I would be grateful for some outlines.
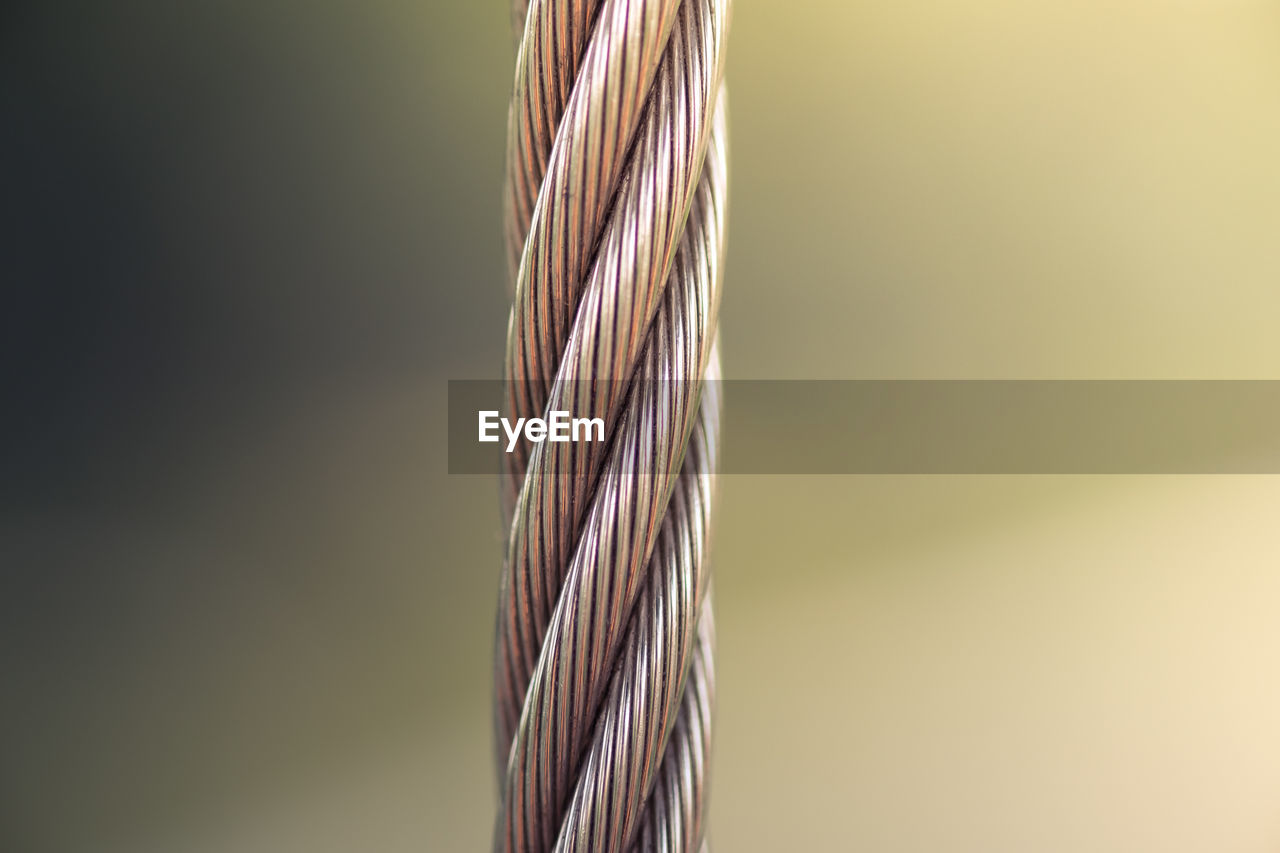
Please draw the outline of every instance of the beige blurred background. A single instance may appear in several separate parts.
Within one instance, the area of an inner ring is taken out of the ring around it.
[[[498,376],[506,325],[499,197],[512,46],[502,3],[158,2],[30,5],[2,26],[13,297],[3,336],[20,373],[9,414],[0,541],[4,741],[0,770],[0,837],[6,850],[184,853],[476,850],[489,844],[496,792],[489,734],[489,670],[500,547],[496,483],[445,474],[445,381]],[[1263,852],[1280,850],[1280,482],[1274,477],[730,477],[723,478],[716,541],[719,697],[710,828],[716,850]],[[1260,0],[741,3],[731,33],[731,218],[721,338],[728,378],[1280,378],[1280,5]]]

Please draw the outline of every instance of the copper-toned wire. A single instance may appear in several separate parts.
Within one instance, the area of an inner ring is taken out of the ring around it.
[[[726,163],[722,73],[729,0],[531,0],[516,0],[515,15],[522,22],[508,135],[506,233],[514,281],[507,358],[509,416],[541,417],[551,410],[604,419],[608,441],[521,444],[509,457],[503,488],[504,517],[510,521],[497,620],[495,719],[501,794],[493,847],[502,851],[695,851],[704,847],[703,817],[713,691],[712,636],[707,557],[718,431],[718,349],[715,344],[725,226]]]

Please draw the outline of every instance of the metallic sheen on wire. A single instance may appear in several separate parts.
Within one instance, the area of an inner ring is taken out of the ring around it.
[[[521,26],[508,134],[506,236],[514,284],[507,353],[508,408],[516,417],[537,417],[552,409],[605,419],[608,443],[539,443],[510,455],[502,502],[509,527],[497,622],[495,733],[500,761],[501,797],[493,847],[501,851],[698,850],[704,846],[703,814],[713,692],[713,637],[707,556],[719,417],[715,385],[703,381],[719,376],[715,333],[724,238],[726,168],[722,73],[729,0],[534,0],[513,10]]]

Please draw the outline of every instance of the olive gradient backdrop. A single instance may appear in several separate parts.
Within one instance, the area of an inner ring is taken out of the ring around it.
[[[124,0],[109,4],[48,1],[8,8],[0,18],[0,183],[4,442],[0,447],[0,847],[20,853],[476,850],[487,845],[496,793],[489,730],[489,665],[500,546],[496,483],[445,474],[445,381],[498,376],[507,325],[499,197],[513,48],[501,2]],[[734,477],[724,478],[716,538],[720,695],[710,830],[722,850],[1273,851],[1280,847],[1280,483],[1273,477]],[[728,378],[1280,378],[1280,5],[1262,0],[1148,0],[767,3],[739,0],[730,43],[731,217],[722,329]]]

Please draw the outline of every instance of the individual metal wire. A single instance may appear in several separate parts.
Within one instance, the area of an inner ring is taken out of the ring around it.
[[[713,379],[719,375],[715,332],[725,224],[725,137],[721,81],[729,0],[531,0],[513,10],[521,26],[508,138],[506,234],[514,284],[507,353],[508,407],[518,417],[536,417],[555,409],[605,419],[608,443],[538,443],[510,455],[502,495],[509,531],[497,624],[495,723],[502,791],[493,847],[505,851],[627,850],[693,851],[703,847],[703,806],[713,693],[712,626],[706,566],[719,407]]]

